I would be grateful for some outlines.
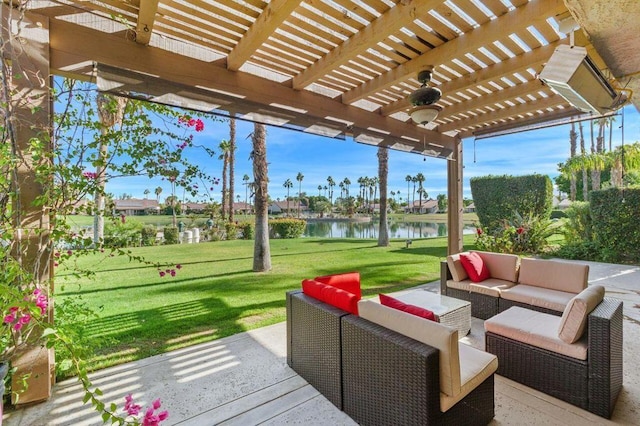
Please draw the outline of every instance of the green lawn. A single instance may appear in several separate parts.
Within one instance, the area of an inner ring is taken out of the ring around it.
[[[404,240],[393,241],[391,246],[386,248],[377,247],[375,240],[337,239],[305,239],[271,240],[272,271],[265,273],[252,273],[253,241],[242,240],[137,248],[132,252],[154,261],[169,262],[182,265],[176,276],[160,277],[155,268],[128,261],[125,257],[88,256],[79,260],[79,267],[97,271],[94,279],[78,279],[61,269],[56,276],[57,297],[79,296],[100,315],[87,323],[85,333],[90,337],[96,354],[88,363],[93,370],[146,357],[285,320],[285,291],[300,288],[301,279],[319,275],[356,270],[361,273],[364,296],[394,291],[439,279],[439,263],[446,255],[447,238],[415,240],[407,250]],[[474,236],[465,236],[465,247],[473,244]]]

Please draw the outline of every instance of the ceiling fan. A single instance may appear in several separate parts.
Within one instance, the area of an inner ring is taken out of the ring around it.
[[[423,125],[435,120],[442,108],[434,104],[441,98],[442,92],[437,88],[429,86],[428,83],[431,79],[432,71],[429,69],[418,72],[417,79],[422,86],[410,94],[408,98],[410,102],[413,106],[409,112],[411,118],[416,124]]]

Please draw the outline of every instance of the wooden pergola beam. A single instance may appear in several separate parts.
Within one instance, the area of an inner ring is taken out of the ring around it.
[[[461,36],[431,50],[345,93],[342,97],[343,103],[350,104],[402,81],[408,77],[429,66],[434,66],[451,61],[465,52],[472,52],[504,37],[546,20],[550,16],[565,11],[566,7],[562,0],[534,0],[509,12]]]
[[[301,90],[341,65],[346,64],[351,59],[364,52],[369,48],[384,40],[392,34],[427,12],[443,3],[443,0],[415,0],[408,2],[399,2],[393,7],[356,34],[351,37],[301,73],[293,78],[293,88]]]
[[[273,0],[267,6],[258,18],[244,35],[233,50],[227,55],[227,68],[236,72],[275,31],[291,14],[299,5],[302,0]]]
[[[150,41],[155,22],[156,12],[157,14],[159,0],[141,0],[139,3],[139,11],[136,26],[136,42],[143,45],[148,45]]]
[[[65,75],[73,75],[74,66],[85,70],[87,61],[95,61],[123,69],[131,69],[152,75],[173,82],[189,86],[215,89],[249,99],[254,102],[268,106],[274,104],[286,105],[303,111],[307,115],[320,118],[335,117],[348,122],[361,129],[382,129],[393,137],[408,136],[420,142],[414,142],[405,139],[403,143],[422,149],[423,141],[441,145],[448,149],[454,149],[454,138],[443,134],[406,123],[355,107],[342,104],[339,100],[333,99],[307,91],[298,91],[270,80],[246,73],[241,73],[228,70],[224,64],[207,62],[173,53],[149,46],[144,46],[128,41],[122,34],[107,33],[57,20],[51,20],[51,66],[53,70],[65,70]]]

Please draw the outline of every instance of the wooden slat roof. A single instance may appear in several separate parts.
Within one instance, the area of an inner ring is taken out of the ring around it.
[[[558,31],[559,22],[570,15],[564,0],[237,0],[102,0],[64,1],[32,1],[31,10],[50,17],[52,66],[56,72],[75,76],[90,71],[87,60],[148,74],[169,81],[214,90],[251,100],[252,105],[285,106],[290,114],[306,114],[323,119],[333,114],[349,134],[351,127],[372,130],[390,138],[363,136],[360,142],[395,145],[402,139],[418,153],[427,141],[435,146],[451,147],[452,137],[467,137],[501,128],[563,118],[579,113],[536,78],[557,45],[570,43],[568,37]],[[417,72],[433,67],[432,84],[444,92],[438,104],[443,108],[436,121],[419,127],[409,120],[407,96],[418,87]],[[586,46],[592,59],[607,74],[607,67],[581,30],[575,34],[576,44]],[[238,105],[236,112],[247,113]]]

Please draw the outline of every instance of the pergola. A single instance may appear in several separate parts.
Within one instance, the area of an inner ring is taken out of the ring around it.
[[[14,115],[31,126],[18,125],[16,137],[25,151],[31,137],[50,128],[49,75],[59,75],[96,81],[101,89],[115,93],[332,137],[351,137],[357,142],[446,159],[448,163],[449,253],[462,251],[462,138],[486,136],[572,120],[597,117],[580,111],[536,77],[559,45],[572,43],[586,47],[592,61],[613,87],[628,94],[640,91],[640,30],[640,8],[636,0],[202,0],[96,0],[6,1],[2,6],[3,56],[11,58],[14,73],[24,77],[13,81],[14,92],[32,102],[16,104]],[[408,95],[420,86],[416,73],[426,69],[433,70],[431,84],[442,91],[439,117],[425,125],[417,125],[410,119]],[[22,168],[20,178],[22,206],[29,206],[43,189],[34,183],[29,167]],[[24,228],[48,227],[48,211],[34,206],[20,225]],[[559,30],[572,17],[580,27],[570,37]],[[640,109],[640,97],[630,99]]]

